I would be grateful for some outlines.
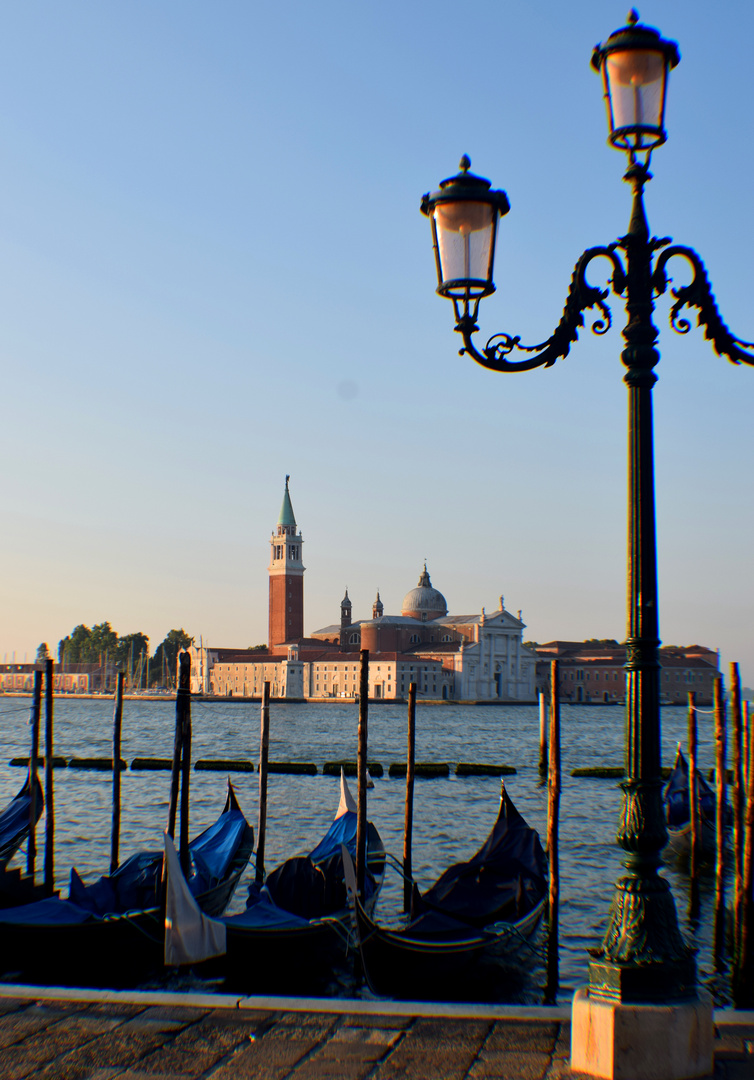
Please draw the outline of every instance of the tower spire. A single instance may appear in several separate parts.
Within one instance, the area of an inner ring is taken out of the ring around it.
[[[300,640],[304,635],[303,610],[303,576],[305,568],[302,561],[302,550],[303,538],[298,530],[289,492],[290,474],[285,476],[285,490],[276,529],[271,538],[271,559],[269,567],[269,639],[268,646],[271,650],[276,646]]]

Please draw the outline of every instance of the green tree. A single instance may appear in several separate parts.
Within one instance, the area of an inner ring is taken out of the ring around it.
[[[144,662],[148,663],[149,651],[149,637],[142,632],[135,632],[118,638],[115,653],[115,659],[118,664],[126,673],[129,684],[133,682],[135,672],[143,671]]]
[[[181,629],[171,629],[156,650],[150,665],[150,678],[152,682],[163,682],[163,671],[167,670],[167,680],[170,685],[175,682],[177,659],[179,651],[188,647],[194,642],[194,638]]]
[[[91,662],[89,658],[92,631],[85,624],[78,624],[70,634],[60,641],[58,648],[58,658],[60,663],[78,663]]]
[[[108,620],[92,627],[89,647],[94,656],[93,662],[98,662],[101,656],[104,660],[105,655],[112,659],[115,657],[118,644],[118,635],[112,628]]]

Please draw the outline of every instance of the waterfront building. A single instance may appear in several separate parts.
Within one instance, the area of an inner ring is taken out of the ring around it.
[[[372,608],[372,619],[353,620],[353,607],[347,588],[340,604],[340,620],[304,637],[303,539],[296,522],[286,475],[282,508],[270,541],[268,644],[264,650],[192,646],[192,691],[227,696],[259,697],[267,680],[273,697],[292,699],[354,699],[358,694],[360,649],[369,649],[369,697],[376,700],[405,699],[410,682],[416,682],[418,696],[430,699],[496,702],[531,702],[536,700],[536,655],[523,645],[524,624],[519,610],[517,617],[506,610],[501,595],[498,610],[490,614],[450,615],[444,595],[432,586],[426,562],[417,585],[404,596],[399,616],[387,614],[378,590]]]
[[[99,665],[89,664],[68,664],[63,672],[57,666],[53,673],[53,689],[55,693],[87,694],[101,687],[101,671]],[[34,673],[40,665],[33,663],[8,663],[0,665],[0,692],[32,692],[34,683]]]
[[[537,688],[542,689],[549,685],[551,659],[559,659],[559,684],[561,701],[573,703],[611,703],[626,700],[626,647],[616,641],[586,641],[578,642],[557,640],[533,647],[540,659],[537,669]],[[714,680],[719,676],[719,656],[717,652],[699,645],[681,646],[662,646],[659,651],[661,704],[686,704],[690,689],[696,692],[698,706],[712,705]]]

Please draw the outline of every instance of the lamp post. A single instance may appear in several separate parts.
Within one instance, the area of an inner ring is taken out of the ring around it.
[[[568,354],[589,309],[597,309],[592,331],[603,335],[610,327],[609,292],[624,298],[627,314],[622,355],[628,392],[628,590],[626,771],[617,841],[624,853],[625,875],[617,882],[604,940],[590,962],[588,996],[592,1002],[619,1005],[696,1002],[696,964],[679,931],[674,902],[667,882],[659,874],[660,854],[667,841],[661,794],[658,626],[653,447],[652,392],[659,353],[655,347],[658,332],[652,321],[654,299],[669,290],[668,261],[683,257],[694,272],[690,284],[672,289],[671,328],[684,335],[692,326],[680,313],[691,306],[716,352],[735,363],[754,364],[754,345],[735,337],[720,318],[702,261],[693,250],[650,235],[643,203],[652,150],[666,141],[664,118],[668,74],[679,61],[678,45],[640,23],[632,10],[627,23],[593,51],[592,65],[603,77],[611,145],[626,152],[629,164],[624,178],[634,190],[628,233],[609,244],[587,249],[577,260],[561,320],[549,339],[531,347],[509,333],[494,334],[481,349],[474,343],[480,299],[494,292],[493,264],[497,222],[510,209],[506,194],[470,172],[470,159],[462,157],[459,174],[442,182],[438,191],[424,196],[420,209],[431,219],[440,295],[451,299],[464,352],[485,368],[506,373],[550,366]],[[600,257],[611,264],[607,289],[594,288],[585,277],[590,263]]]

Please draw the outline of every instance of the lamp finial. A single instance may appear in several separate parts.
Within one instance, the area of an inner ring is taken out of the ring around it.
[[[468,171],[471,165],[471,161],[468,155],[464,154],[460,160],[459,165],[460,169],[464,172]]]
[[[639,20],[639,14],[635,8],[632,8],[629,12],[627,19],[627,23],[632,26],[637,24]]]

